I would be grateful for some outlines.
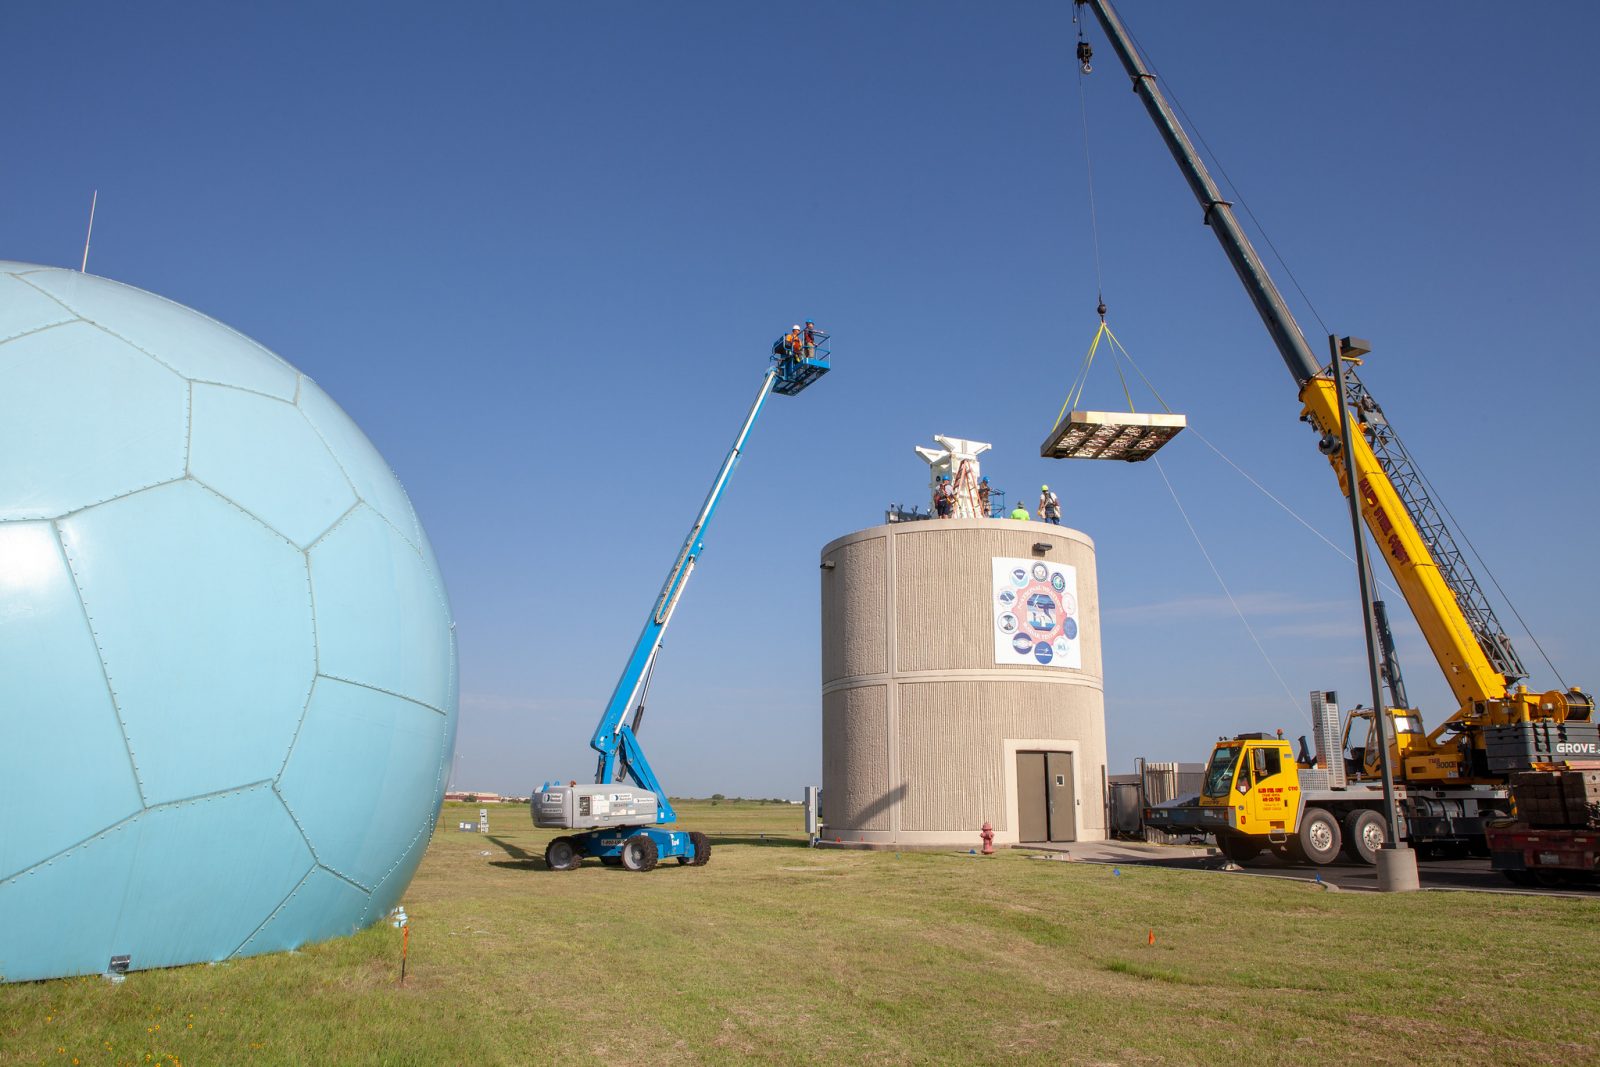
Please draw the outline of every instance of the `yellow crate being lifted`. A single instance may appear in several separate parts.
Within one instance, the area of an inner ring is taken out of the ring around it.
[[[1059,421],[1041,446],[1040,453],[1043,458],[1074,459],[1104,459],[1134,462],[1148,459],[1186,426],[1186,417],[1180,414],[1117,413],[1092,411],[1071,411]]]

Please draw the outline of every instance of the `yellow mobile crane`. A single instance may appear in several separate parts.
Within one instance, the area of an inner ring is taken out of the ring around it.
[[[1319,754],[1313,757],[1302,738],[1298,754],[1279,736],[1244,734],[1218,743],[1208,764],[1199,803],[1149,812],[1149,823],[1162,829],[1212,833],[1232,859],[1248,859],[1268,847],[1293,858],[1325,863],[1343,853],[1369,864],[1390,832],[1383,814],[1380,747],[1387,747],[1400,833],[1419,843],[1452,841],[1481,846],[1485,819],[1509,812],[1507,776],[1540,760],[1600,754],[1600,724],[1592,720],[1593,700],[1579,689],[1533,693],[1521,684],[1527,673],[1399,437],[1353,369],[1369,346],[1345,337],[1325,367],[1317,360],[1275,285],[1107,0],[1075,0],[1092,9],[1195,196],[1296,382],[1303,420],[1314,429],[1345,495],[1355,492],[1362,516],[1458,702],[1456,711],[1428,733],[1417,710],[1408,706],[1381,605],[1377,617],[1389,694],[1382,725],[1372,710],[1352,713],[1340,734],[1333,694],[1313,694],[1313,719]],[[1350,415],[1351,455],[1346,459],[1341,438],[1341,391]],[[1077,58],[1087,74],[1093,49],[1080,38]]]

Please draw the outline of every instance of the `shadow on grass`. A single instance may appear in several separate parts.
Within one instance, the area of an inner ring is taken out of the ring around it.
[[[1144,964],[1123,960],[1113,959],[1099,963],[1104,970],[1137,978],[1181,985],[1201,985],[1205,983],[1171,968]]]
[[[508,841],[489,834],[487,839],[512,857],[512,861],[491,861],[490,865],[498,868],[520,870],[541,870],[548,869],[542,856],[537,856]]]
[[[809,847],[805,839],[770,835],[762,836],[746,836],[709,833],[707,835],[713,846],[732,845],[753,845],[763,847],[805,848]]]

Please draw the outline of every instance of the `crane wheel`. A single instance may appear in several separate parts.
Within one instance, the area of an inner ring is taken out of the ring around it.
[[[564,836],[553,839],[547,846],[544,857],[548,869],[555,871],[576,870],[582,863],[582,854],[573,838]]]
[[[659,857],[658,850],[654,840],[642,833],[626,839],[621,849],[621,862],[627,870],[643,872],[652,870],[657,866]]]
[[[1375,865],[1377,855],[1388,838],[1387,821],[1382,814],[1370,809],[1359,809],[1349,813],[1345,818],[1343,851],[1349,860],[1370,866]]]
[[[1262,850],[1261,845],[1250,838],[1230,833],[1218,833],[1217,838],[1219,848],[1230,861],[1241,865],[1255,858]]]
[[[1297,853],[1313,864],[1325,865],[1333,862],[1341,851],[1343,836],[1337,819],[1323,808],[1306,808],[1297,836]]]

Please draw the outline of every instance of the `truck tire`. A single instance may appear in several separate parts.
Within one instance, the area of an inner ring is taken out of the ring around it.
[[[1262,851],[1262,846],[1251,838],[1228,832],[1218,832],[1217,839],[1219,848],[1230,861],[1241,865],[1255,858]]]
[[[692,856],[677,856],[678,864],[683,865],[703,866],[709,862],[711,852],[711,843],[705,834],[696,831],[690,833]]]
[[[1297,855],[1316,865],[1325,865],[1334,861],[1339,855],[1342,844],[1342,834],[1337,819],[1325,809],[1310,807],[1305,810],[1297,836]]]
[[[1387,821],[1381,813],[1370,809],[1356,809],[1346,816],[1344,827],[1344,853],[1351,861],[1375,866],[1377,853],[1388,839]]]
[[[639,834],[627,839],[622,846],[621,851],[622,864],[627,870],[643,872],[653,870],[658,864],[658,850],[654,840],[645,834]]]
[[[573,838],[563,836],[553,839],[547,846],[544,857],[548,869],[555,871],[576,870],[582,863],[582,854]]]

